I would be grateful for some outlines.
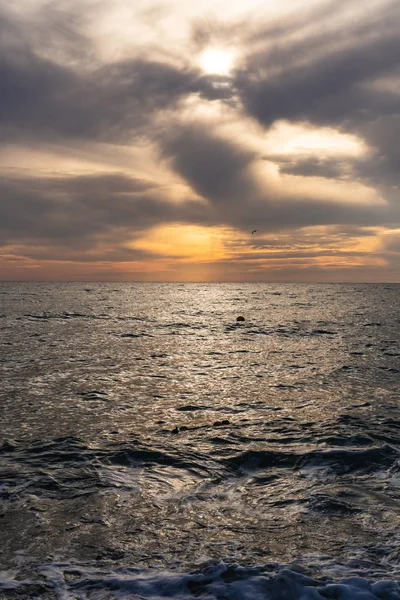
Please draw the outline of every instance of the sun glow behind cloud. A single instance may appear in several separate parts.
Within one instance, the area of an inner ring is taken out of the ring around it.
[[[171,257],[177,258],[184,261],[212,261],[220,258],[223,252],[220,236],[217,232],[210,228],[181,224],[174,224],[157,227],[149,231],[142,237],[130,244],[130,247],[146,251],[166,258]]]
[[[225,75],[229,75],[234,66],[235,55],[233,51],[231,50],[220,48],[214,48],[210,47],[205,49],[201,54],[198,60],[199,65],[206,74]]]

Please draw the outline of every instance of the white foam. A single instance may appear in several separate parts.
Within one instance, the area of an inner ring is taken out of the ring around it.
[[[303,573],[303,569],[297,565],[294,570],[273,565],[262,568],[249,568],[236,565],[228,565],[221,561],[217,563],[211,563],[195,572],[186,572],[157,569],[142,569],[126,566],[114,569],[106,564],[93,563],[89,565],[81,565],[65,563],[49,563],[40,567],[37,571],[39,577],[36,581],[30,580],[18,581],[16,571],[0,572],[0,589],[19,590],[20,594],[28,585],[46,583],[59,600],[126,600],[139,597],[151,600],[169,599],[191,600],[199,596],[205,600],[221,598],[228,600],[326,600],[331,598],[337,600],[400,600],[400,585],[398,581],[369,579],[359,576],[344,578],[337,581],[322,578],[315,579]]]

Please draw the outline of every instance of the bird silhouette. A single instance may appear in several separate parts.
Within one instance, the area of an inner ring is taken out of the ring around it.
[[[256,229],[251,232],[252,235],[259,230]]]

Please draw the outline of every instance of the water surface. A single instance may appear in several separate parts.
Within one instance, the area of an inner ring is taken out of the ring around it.
[[[39,598],[156,598],[163,596],[185,598],[326,598],[399,598],[399,476],[400,286],[390,285],[0,283],[0,353],[1,383],[0,486],[1,562],[0,595]],[[244,324],[235,322],[238,315],[246,316]]]

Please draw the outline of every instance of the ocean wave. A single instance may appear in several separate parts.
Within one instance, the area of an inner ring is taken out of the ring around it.
[[[400,581],[393,579],[376,579],[356,574],[350,577],[336,578],[311,572],[298,565],[288,569],[275,563],[262,567],[243,566],[222,561],[209,563],[199,568],[185,572],[181,570],[141,569],[127,565],[111,568],[109,564],[99,561],[98,565],[83,565],[65,562],[46,563],[37,567],[37,575],[20,580],[16,579],[13,572],[2,573],[0,577],[0,589],[6,598],[10,597],[41,598],[54,597],[60,600],[137,600],[166,598],[184,600],[192,600],[199,597],[205,600],[237,600],[241,599],[264,600],[400,600]]]

